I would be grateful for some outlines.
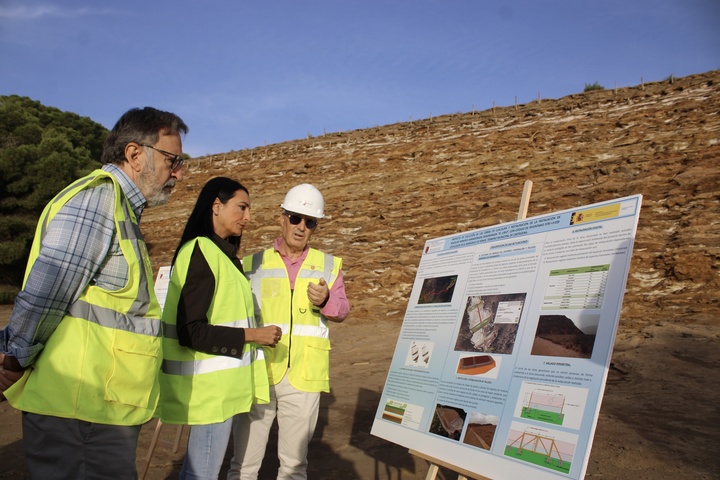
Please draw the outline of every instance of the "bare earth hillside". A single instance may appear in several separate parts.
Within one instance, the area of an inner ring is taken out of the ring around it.
[[[251,190],[253,222],[243,237],[243,254],[268,246],[279,232],[278,210],[286,189],[301,182],[314,183],[325,195],[329,217],[319,225],[312,245],[342,257],[352,310],[346,323],[332,326],[332,394],[324,396],[320,425],[311,446],[310,473],[314,479],[424,479],[428,462],[408,454],[407,450],[369,434],[424,242],[428,239],[515,220],[525,180],[533,181],[528,217],[639,193],[644,197],[611,369],[586,477],[607,479],[720,478],[720,413],[715,396],[720,390],[720,99],[720,70],[683,78],[619,89],[576,94],[558,99],[333,134],[191,160],[168,205],[146,211],[141,223],[156,268],[169,263],[182,229],[202,185],[213,176],[224,175],[238,179]],[[6,429],[0,438],[0,478],[24,478],[18,414],[3,403],[0,412]],[[162,445],[153,458],[147,479],[176,478],[184,447],[175,455]],[[138,455],[141,465],[153,429],[144,428]],[[458,474],[442,469],[440,478],[456,478]],[[170,438],[176,427],[166,427],[162,436]],[[263,478],[275,478],[265,468]]]

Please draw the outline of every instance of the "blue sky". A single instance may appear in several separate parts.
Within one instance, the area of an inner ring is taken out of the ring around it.
[[[183,149],[192,156],[220,153],[328,133],[365,128],[454,113],[523,103],[581,92],[585,85],[597,82],[607,88],[621,87],[720,69],[720,3],[716,0],[497,1],[483,0],[195,0],[105,0],[0,0],[0,95],[18,94],[92,119],[109,128],[128,108],[147,105],[178,113],[190,127]]]

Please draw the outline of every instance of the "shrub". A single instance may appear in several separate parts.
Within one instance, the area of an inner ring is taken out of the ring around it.
[[[584,92],[592,91],[597,90],[604,90],[605,88],[597,82],[596,82],[592,84],[585,84]]]

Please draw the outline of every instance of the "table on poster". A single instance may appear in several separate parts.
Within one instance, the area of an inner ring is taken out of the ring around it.
[[[545,295],[543,305],[543,310],[601,308],[607,283],[609,265],[602,265],[588,267],[556,270],[550,273],[550,278]]]

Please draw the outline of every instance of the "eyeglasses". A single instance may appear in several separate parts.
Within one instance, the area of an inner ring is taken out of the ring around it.
[[[303,219],[305,221],[305,225],[308,229],[312,230],[316,228],[318,223],[316,219],[311,219],[288,213],[283,214],[288,217],[290,224],[295,225],[299,225]]]
[[[184,160],[182,155],[169,152],[155,147],[151,145],[139,143],[138,144],[143,147],[147,147],[157,151],[169,158],[171,162],[170,168],[172,173],[179,169],[182,165]]]

